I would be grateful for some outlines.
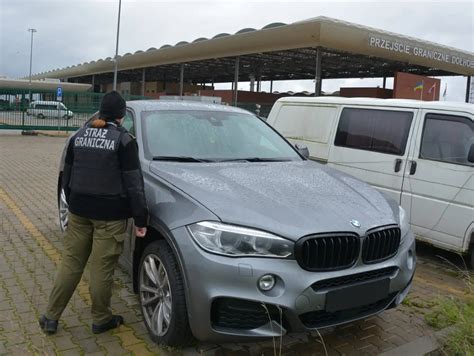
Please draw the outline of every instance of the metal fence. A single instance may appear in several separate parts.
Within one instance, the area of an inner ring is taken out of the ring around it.
[[[27,89],[0,89],[0,130],[5,129],[12,129],[25,131],[44,130],[75,131],[85,123],[93,114],[99,110],[100,103],[104,94],[100,93],[84,92],[64,92],[60,102],[57,99],[55,91],[41,90],[34,90],[30,93]],[[261,117],[267,117],[272,105],[268,104],[246,103],[238,103],[237,106],[247,110]],[[148,97],[124,95],[125,101],[133,100],[152,99]]]
[[[41,90],[34,90],[30,93],[28,90],[20,89],[0,89],[0,129],[13,129],[26,131],[31,130],[49,130],[72,131],[76,130],[83,125],[88,118],[99,109],[101,100],[104,94],[100,93],[84,92],[63,92],[62,100],[58,102],[55,91]],[[129,100],[150,99],[146,97],[128,95],[124,96],[125,100]]]

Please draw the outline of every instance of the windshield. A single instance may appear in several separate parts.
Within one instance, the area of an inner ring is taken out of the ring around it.
[[[277,161],[302,160],[291,146],[261,120],[250,114],[218,111],[180,111],[155,111],[142,113],[143,123],[143,134],[146,154],[154,159],[180,160],[185,162],[202,161],[229,161],[233,160],[264,161]]]

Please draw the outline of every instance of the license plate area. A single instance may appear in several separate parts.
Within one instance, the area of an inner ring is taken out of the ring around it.
[[[349,309],[371,304],[383,299],[387,298],[389,294],[390,281],[389,277],[384,279],[367,282],[355,285],[347,286],[331,290],[327,293],[325,309],[328,312],[336,312],[336,311]]]

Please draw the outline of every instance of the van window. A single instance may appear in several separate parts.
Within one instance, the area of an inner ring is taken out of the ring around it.
[[[337,112],[337,107],[292,105],[283,105],[278,114],[277,119],[274,125],[277,130],[285,137],[291,139],[297,139],[327,144],[329,140],[330,131]]]
[[[413,112],[382,110],[350,108],[345,108],[342,112],[339,123],[334,145],[397,155],[404,155],[413,115]]]
[[[36,104],[35,108],[37,109],[48,110],[58,110],[57,105],[45,104]]]
[[[467,160],[470,147],[474,142],[474,123],[469,118],[451,115],[437,114],[427,114],[425,117],[425,122],[422,136],[422,140],[419,158],[439,161],[457,164],[474,165]]]
[[[130,134],[135,136],[135,128],[133,115],[129,109],[128,111],[127,109],[126,114],[122,123],[122,127],[124,127]]]

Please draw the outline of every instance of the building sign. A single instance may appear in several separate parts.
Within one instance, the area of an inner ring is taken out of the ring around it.
[[[446,52],[442,52],[430,49],[424,48],[418,45],[415,46],[408,43],[396,40],[395,41],[382,37],[374,35],[369,35],[369,46],[387,50],[392,52],[396,52],[424,58],[461,66],[469,68],[474,68],[474,60],[463,57]]]

